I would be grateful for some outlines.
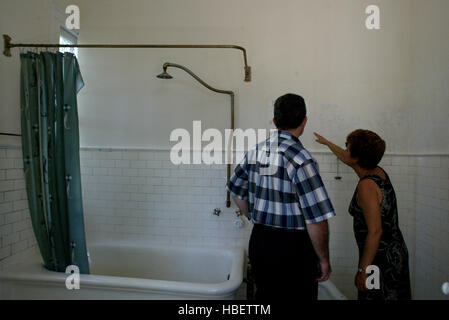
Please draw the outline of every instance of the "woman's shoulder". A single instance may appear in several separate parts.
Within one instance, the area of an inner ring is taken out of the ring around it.
[[[376,191],[379,187],[376,181],[373,179],[371,179],[376,177],[374,176],[364,176],[359,182],[357,187],[359,195],[361,193],[368,193]]]
[[[357,195],[356,199],[358,206],[362,207],[365,205],[370,205],[374,203],[379,204],[381,203],[383,198],[381,189],[377,181],[375,181],[372,179],[361,179],[357,187]]]
[[[385,182],[389,180],[389,177],[387,173],[382,168],[378,167],[376,171],[372,173],[370,173],[364,176],[360,179],[360,182],[368,180],[372,180],[376,182]]]

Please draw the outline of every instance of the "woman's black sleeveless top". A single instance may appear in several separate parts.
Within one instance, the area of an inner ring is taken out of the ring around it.
[[[382,235],[377,253],[372,264],[378,266],[380,270],[380,290],[372,289],[365,293],[359,292],[358,296],[359,300],[404,300],[411,299],[411,293],[408,251],[402,234],[399,228],[397,202],[395,192],[391,182],[386,172],[384,171],[387,178],[384,180],[376,175],[366,175],[360,181],[364,179],[371,179],[377,184],[383,194],[381,206]],[[355,191],[349,207],[349,212],[353,217],[353,225],[354,233],[359,250],[359,261],[362,256],[368,232],[368,228],[362,210],[357,203],[358,186]]]

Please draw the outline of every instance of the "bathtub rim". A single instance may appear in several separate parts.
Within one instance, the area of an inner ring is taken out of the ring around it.
[[[213,252],[219,251],[224,252],[232,257],[232,261],[229,280],[213,283],[198,283],[179,281],[163,280],[113,276],[93,274],[80,274],[80,291],[83,287],[88,288],[140,292],[165,292],[173,294],[210,296],[217,297],[228,296],[237,290],[243,282],[243,276],[245,264],[244,255],[244,249],[240,247],[230,248],[217,248],[201,247],[158,245],[151,245],[140,243],[123,241],[115,242],[96,242],[89,245],[88,248],[96,246],[121,247],[131,246],[144,248],[149,247],[164,248],[176,250],[188,249]],[[50,271],[45,268],[41,260],[37,261],[36,258],[27,261],[23,264],[14,267],[12,266],[0,271],[0,281],[15,282],[30,282],[34,285],[40,282],[48,285],[59,286],[64,285],[68,274],[61,272]]]
[[[320,288],[326,291],[331,297],[332,295],[333,300],[348,300],[348,299],[336,286],[329,278],[328,280],[319,283],[319,288]]]

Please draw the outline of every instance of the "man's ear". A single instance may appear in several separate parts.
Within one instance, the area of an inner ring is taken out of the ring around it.
[[[308,118],[306,117],[305,117],[302,124],[300,125],[304,128],[307,122]]]
[[[272,121],[276,128],[277,128],[277,124],[276,123],[275,118],[273,118]]]

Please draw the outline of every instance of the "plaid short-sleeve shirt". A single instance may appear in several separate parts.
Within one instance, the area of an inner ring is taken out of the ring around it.
[[[284,131],[277,131],[273,136],[249,150],[243,159],[236,167],[234,173],[228,182],[226,188],[235,197],[249,202],[249,212],[253,222],[270,226],[289,229],[306,229],[306,224],[314,223],[326,220],[336,215],[333,207],[319,173],[318,165],[296,136]],[[276,145],[276,157],[272,156],[273,145]]]

